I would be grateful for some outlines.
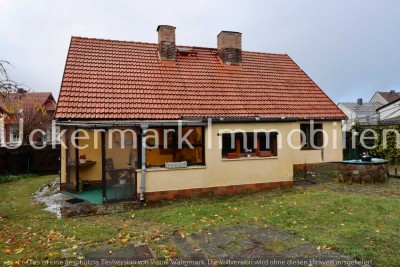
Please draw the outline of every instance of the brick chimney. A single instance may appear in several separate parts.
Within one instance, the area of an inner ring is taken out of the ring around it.
[[[226,64],[236,65],[240,65],[242,58],[242,50],[241,33],[237,32],[226,31],[222,31],[217,35],[218,45],[218,54],[222,61]]]
[[[171,26],[167,25],[160,25],[157,27],[158,37],[158,49],[160,56],[161,60],[171,60],[171,61],[176,59],[176,52],[175,35],[175,31],[176,27]]]
[[[363,106],[363,100],[364,99],[361,98],[357,99],[357,104],[361,106],[362,104]]]

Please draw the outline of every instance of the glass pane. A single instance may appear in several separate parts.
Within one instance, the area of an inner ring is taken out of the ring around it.
[[[241,146],[241,153],[246,153],[247,150],[252,150],[250,151],[255,152],[255,148],[254,135],[253,133],[247,133],[245,134],[241,134],[239,135]]]
[[[187,138],[190,144],[194,145],[197,144],[202,144],[203,140],[202,132],[202,128],[200,127],[183,127],[182,132],[182,136],[185,136],[190,130],[190,133]],[[185,145],[186,143],[182,144]]]
[[[135,185],[135,171],[133,167],[123,169],[121,168],[117,169],[108,167],[106,173],[107,182],[106,193],[106,201],[111,202],[123,200],[128,200],[135,199],[135,192],[136,194]]]
[[[177,150],[176,161],[187,161],[188,165],[190,165],[201,164],[203,161],[203,151],[202,147],[194,147],[194,149],[188,148],[189,147],[185,147],[181,149],[179,149]]]
[[[165,162],[174,162],[173,151],[172,147],[167,149],[146,149],[146,162],[148,167],[161,166],[165,166]]]
[[[106,202],[111,202],[136,199],[136,173],[135,169],[138,153],[136,145],[136,141],[133,137],[132,133],[126,132],[124,138],[121,138],[121,134],[114,131],[110,137],[111,132],[107,132],[106,135],[106,184],[105,193]]]
[[[233,136],[230,134],[223,134],[222,137],[222,155],[224,155],[224,156],[228,153],[232,153],[236,152],[235,143],[235,139],[231,137]],[[233,144],[232,142],[233,140]]]

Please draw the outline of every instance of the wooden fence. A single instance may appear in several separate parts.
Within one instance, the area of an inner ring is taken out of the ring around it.
[[[14,149],[8,149],[0,146],[0,175],[11,174],[13,175],[29,173],[58,173],[60,169],[60,164],[61,146],[57,144],[54,150],[51,145],[48,146],[42,149],[37,149],[33,148],[29,145],[23,145],[18,148]]]

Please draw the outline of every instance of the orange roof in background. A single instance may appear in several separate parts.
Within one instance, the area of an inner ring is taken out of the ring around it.
[[[11,93],[10,96],[11,99],[15,99],[15,101],[20,101],[21,108],[33,106],[36,103],[40,105],[45,105],[47,111],[55,111],[56,102],[55,101],[53,95],[49,92],[26,92],[22,93]],[[3,100],[1,97],[0,100],[0,109],[4,104]],[[51,102],[53,104],[51,104],[47,102]]]
[[[160,62],[156,44],[72,37],[68,55],[55,118],[62,119],[173,119],[207,117],[253,118],[257,116],[261,118],[341,118],[346,117],[340,110],[308,76],[304,73],[288,55],[250,52],[242,51],[242,66],[232,66],[223,64],[217,55],[217,49],[213,48],[189,47],[189,53],[177,52],[177,62]]]
[[[56,103],[53,96],[50,92],[26,92],[21,93],[12,93],[9,95],[9,99],[13,104],[13,108],[21,108],[22,110],[32,108],[36,104],[44,106],[47,112],[54,112],[56,108]],[[0,110],[5,113],[10,115],[6,117],[5,124],[13,124],[17,123],[17,119],[15,115],[10,112],[4,105],[4,99],[0,97]]]

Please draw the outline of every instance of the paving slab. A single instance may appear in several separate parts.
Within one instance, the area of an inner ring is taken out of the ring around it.
[[[85,254],[85,260],[89,262],[95,262],[97,266],[114,266],[127,265],[131,266],[140,264],[140,262],[148,261],[154,258],[154,254],[151,250],[147,245],[136,245],[138,246],[131,245],[127,245],[124,247],[116,249],[110,246],[104,246]]]
[[[257,225],[234,225],[215,228],[185,236],[177,231],[171,234],[171,239],[174,246],[178,251],[181,259],[187,261],[187,266],[195,266],[190,263],[196,260],[205,262],[204,266],[272,266],[369,266],[355,261],[351,257],[341,254],[336,251],[319,248],[300,238],[291,235],[273,227],[269,227],[265,228]]]

